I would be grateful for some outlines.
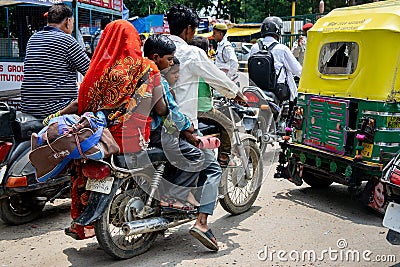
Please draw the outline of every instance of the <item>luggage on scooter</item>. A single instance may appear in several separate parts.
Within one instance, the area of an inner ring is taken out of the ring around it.
[[[86,113],[80,117],[77,115],[64,115],[50,120],[49,125],[41,130],[38,134],[32,134],[31,144],[32,150],[30,153],[29,158],[32,164],[36,169],[38,182],[45,182],[46,180],[59,174],[71,160],[80,158],[98,160],[105,158],[113,154],[119,153],[119,147],[109,130],[105,128],[106,124],[105,118],[103,112],[99,112],[95,115],[92,113]]]

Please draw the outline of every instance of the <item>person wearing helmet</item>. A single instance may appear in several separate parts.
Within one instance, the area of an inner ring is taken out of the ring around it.
[[[278,29],[282,29],[283,27],[283,23],[282,19],[276,16],[270,16],[272,17],[268,17],[264,19],[263,23],[268,21],[272,21],[274,23],[280,28]]]
[[[305,35],[300,36],[298,40],[295,41],[292,48],[292,52],[301,65],[303,65],[304,57],[306,48],[307,40],[307,33],[310,28],[312,28],[313,24],[311,23],[306,23],[302,28],[303,34]]]
[[[233,80],[237,76],[238,64],[238,60],[236,55],[235,50],[231,43],[228,40],[227,31],[228,29],[226,23],[216,23],[213,27],[213,36],[218,45],[217,44],[217,49],[215,59],[215,64],[218,68],[226,73],[229,78]]]
[[[274,43],[278,43],[278,44],[274,46],[271,52],[274,58],[274,65],[277,76],[279,74],[277,78],[277,83],[287,83],[290,90],[289,109],[290,113],[297,101],[297,88],[296,84],[294,80],[294,75],[300,77],[302,71],[302,67],[296,59],[288,47],[278,42],[281,34],[281,29],[283,24],[281,19],[277,17],[267,17],[263,22],[261,26],[261,31],[262,43],[265,50]],[[251,49],[250,53],[250,57],[256,53],[260,50],[259,44],[254,44]],[[291,124],[292,117],[291,115],[287,126]]]

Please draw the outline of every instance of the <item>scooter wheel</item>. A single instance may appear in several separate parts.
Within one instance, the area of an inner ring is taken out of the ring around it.
[[[31,201],[25,199],[21,199],[19,196],[15,195],[0,200],[0,217],[6,224],[11,225],[19,225],[27,223],[39,217],[46,203],[37,203],[33,206]]]

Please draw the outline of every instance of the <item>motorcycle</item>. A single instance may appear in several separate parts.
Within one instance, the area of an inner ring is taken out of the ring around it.
[[[251,134],[256,137],[260,145],[261,151],[263,152],[268,144],[273,145],[282,136],[286,134],[286,122],[289,116],[289,101],[280,102],[273,92],[264,91],[256,86],[243,87],[243,93],[248,99],[247,106],[258,108],[259,111],[257,123],[251,131]]]
[[[389,229],[386,238],[392,245],[400,245],[400,154],[397,154],[385,167],[382,172],[383,174],[381,180],[385,186],[388,200],[388,204],[385,213],[383,221],[383,226]]]
[[[145,252],[151,247],[158,234],[162,234],[168,229],[196,219],[197,215],[192,211],[179,211],[175,212],[167,211],[160,205],[158,198],[160,187],[168,161],[162,150],[157,148],[148,148],[148,150],[130,154],[114,155],[107,160],[93,161],[87,161],[85,165],[94,167],[97,180],[88,178],[87,189],[91,191],[87,208],[74,222],[80,225],[88,225],[94,222],[95,233],[99,244],[106,253],[117,259],[127,259]],[[234,123],[234,142],[231,155],[239,164],[231,167],[224,168],[219,188],[219,201],[225,210],[233,214],[239,214],[249,210],[259,193],[262,177],[262,163],[260,159],[260,152],[254,137],[244,132]],[[200,130],[207,134],[212,134],[218,135],[219,128],[212,124],[207,124]],[[246,108],[240,109],[236,107],[238,116],[243,118]],[[229,106],[230,116],[233,122],[235,117],[233,108]],[[98,180],[100,176],[108,178]],[[226,105],[231,105],[229,101]]]
[[[31,149],[30,136],[33,132],[39,132],[43,127],[41,121],[30,115],[15,111],[5,103],[0,103],[0,217],[6,224],[13,225],[20,225],[31,221],[39,217],[46,203],[51,202],[58,198],[65,198],[69,197],[70,187],[70,178],[67,172],[44,183],[40,183],[36,180],[35,171],[29,160],[28,155]]]

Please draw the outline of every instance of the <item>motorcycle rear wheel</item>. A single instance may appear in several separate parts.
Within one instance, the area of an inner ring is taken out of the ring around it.
[[[258,121],[255,125],[251,132],[251,135],[255,136],[259,145],[260,150],[263,147],[262,136],[269,134],[272,138],[276,138],[276,127],[275,122],[273,119],[271,125],[270,124],[268,132],[267,130],[267,122],[266,117],[267,119],[268,115],[266,115],[266,111],[260,111],[260,113],[258,117]],[[261,131],[261,136],[259,136],[258,132]]]
[[[134,220],[135,212],[139,212],[136,208],[143,206],[147,198],[147,193],[135,182],[139,179],[129,178],[121,184],[108,208],[104,213],[95,223],[95,233],[99,244],[104,251],[115,259],[126,259],[134,257],[147,251],[154,242],[159,232],[153,232],[131,236],[127,236],[123,233],[122,228],[123,223]],[[133,199],[137,199],[136,200],[132,202]]]
[[[31,200],[26,198],[22,198],[18,195],[14,195],[6,198],[0,199],[0,217],[6,224],[11,225],[19,225],[24,224],[30,222],[39,217],[46,203],[42,203],[32,204]]]
[[[220,190],[224,197],[220,201],[221,206],[228,212],[233,215],[237,215],[245,212],[249,210],[255,201],[259,193],[262,181],[263,171],[262,163],[260,161],[260,151],[255,141],[251,139],[242,140],[248,160],[248,164],[252,177],[246,179],[245,176],[244,169],[240,167],[232,168],[226,168],[223,172]],[[231,159],[238,155],[237,149],[233,148]]]

